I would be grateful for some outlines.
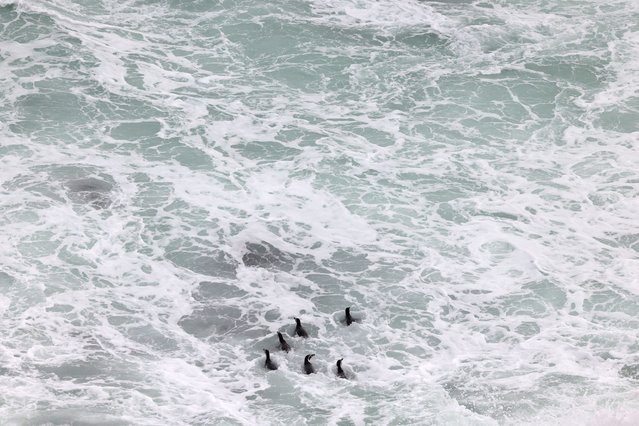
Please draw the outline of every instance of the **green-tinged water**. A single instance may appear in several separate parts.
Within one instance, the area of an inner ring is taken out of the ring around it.
[[[15,425],[429,425],[633,425],[639,422],[639,319],[639,173],[639,4],[633,1],[393,1],[389,0],[223,1],[0,0],[0,424]],[[314,374],[304,375],[303,356],[313,353]],[[294,317],[300,318],[310,337],[296,338]],[[265,370],[263,349],[268,349],[279,369]],[[276,331],[281,331],[293,350],[279,351]],[[357,322],[346,327],[343,310],[350,305]],[[336,361],[342,358],[346,379],[337,377]]]

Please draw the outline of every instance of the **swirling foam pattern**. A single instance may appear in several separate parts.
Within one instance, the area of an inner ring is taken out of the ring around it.
[[[250,425],[551,424],[634,425],[639,423],[639,219],[639,3],[633,0],[449,0],[445,1],[391,0],[0,0],[0,422],[4,425]],[[364,321],[347,328],[339,322],[347,305]],[[294,348],[288,355],[277,351],[275,331],[282,331]],[[293,338],[294,316],[300,316],[312,338]],[[264,370],[262,348],[272,349],[279,371]],[[302,374],[304,354],[313,352],[317,375]],[[351,381],[335,378],[334,362],[342,356]]]

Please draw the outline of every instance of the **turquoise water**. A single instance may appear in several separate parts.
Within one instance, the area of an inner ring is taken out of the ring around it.
[[[639,423],[639,222],[639,4],[635,1],[426,1],[356,0],[226,1],[0,0],[0,423],[10,425],[366,425],[551,425],[633,425]],[[311,337],[307,341],[293,336],[294,317],[300,317]],[[287,354],[277,350],[276,331],[281,331],[294,349]],[[270,349],[279,370],[265,371],[262,348]],[[317,374],[303,375],[302,360],[312,352]],[[351,306],[360,323],[343,326],[344,307]],[[349,381],[335,377],[335,361],[343,357]]]

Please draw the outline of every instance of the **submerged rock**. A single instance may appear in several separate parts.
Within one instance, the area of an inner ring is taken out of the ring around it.
[[[290,272],[294,267],[299,256],[284,252],[273,246],[265,242],[258,243],[260,244],[252,243],[245,244],[248,252],[243,255],[242,260],[245,266],[252,267],[259,267],[267,269],[275,269]]]
[[[630,378],[632,379],[639,380],[639,364],[626,364],[620,369],[619,374],[622,377]]]
[[[91,177],[68,181],[66,185],[69,198],[75,203],[86,204],[96,209],[106,209],[111,205],[112,201],[109,195],[113,188],[112,184],[103,180]]]

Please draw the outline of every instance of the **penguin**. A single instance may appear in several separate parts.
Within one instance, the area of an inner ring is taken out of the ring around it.
[[[354,320],[353,319],[350,313],[350,307],[347,307],[345,310],[345,315],[346,325],[349,326],[353,323]]]
[[[265,349],[263,349],[265,353],[266,357],[264,365],[268,370],[276,370],[279,368],[278,367],[271,359],[269,350]]]
[[[277,332],[277,334],[279,341],[281,350],[286,351],[284,352],[289,352],[291,348],[290,347],[288,343],[285,340],[281,332]]]
[[[304,363],[304,370],[305,374],[309,375],[315,373],[315,370],[312,364],[311,365],[310,359],[316,355],[314,354],[309,354],[305,356]]]
[[[303,338],[308,338],[308,334],[301,324],[301,320],[298,318],[294,318],[296,322],[296,326],[295,331],[297,335]]]
[[[337,375],[339,378],[348,379],[346,375],[341,366],[343,359],[344,358],[340,359],[339,359],[336,364],[337,368]]]

